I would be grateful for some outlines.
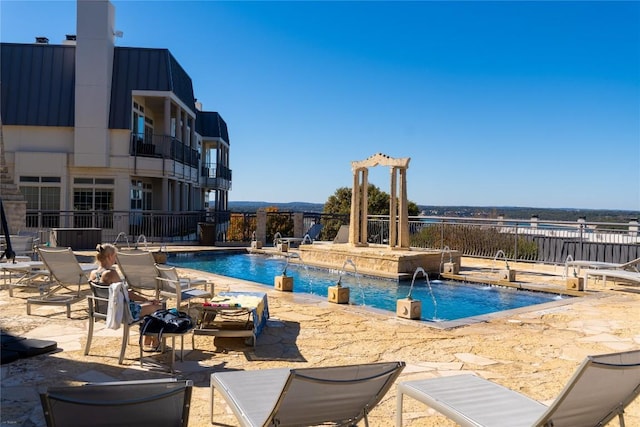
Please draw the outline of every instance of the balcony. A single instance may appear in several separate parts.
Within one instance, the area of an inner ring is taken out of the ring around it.
[[[169,135],[152,135],[151,138],[140,134],[132,133],[130,140],[130,155],[137,157],[147,157],[167,159],[176,161],[184,164],[190,167],[197,168],[199,164],[200,154],[198,151],[184,144],[175,138]]]
[[[201,186],[207,189],[224,190],[231,190],[232,173],[231,169],[214,163],[201,166]]]

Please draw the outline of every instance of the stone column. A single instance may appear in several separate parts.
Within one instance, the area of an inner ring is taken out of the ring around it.
[[[165,212],[167,212],[170,210],[169,201],[169,182],[168,178],[164,177],[163,176],[161,184],[160,205],[160,209]],[[154,197],[156,193],[154,190]]]
[[[396,247],[398,239],[397,230],[397,196],[396,192],[397,186],[397,181],[396,177],[397,169],[394,167],[390,167],[390,175],[391,180],[390,185],[389,214],[389,241],[388,243],[390,248]]]
[[[360,227],[360,197],[359,174],[359,170],[357,169],[352,170],[353,175],[352,196],[350,218],[349,239],[349,243],[352,247],[359,243]]]
[[[361,222],[360,231],[360,236],[359,243],[364,246],[368,245],[368,168],[364,168],[366,169],[362,169],[362,182],[360,190],[361,191],[360,212],[360,218]]]
[[[304,234],[306,230],[304,230],[304,214],[301,212],[296,212],[294,213],[293,214],[293,222],[294,226],[293,231],[293,237],[298,238],[304,238]]]
[[[262,245],[266,245],[266,233],[267,215],[266,210],[261,208],[256,213],[256,240],[262,243]]]
[[[400,181],[400,196],[399,215],[400,231],[399,229],[400,236],[399,247],[406,249],[410,247],[409,234],[408,211],[407,182],[407,168],[400,168],[399,171],[401,180]]]

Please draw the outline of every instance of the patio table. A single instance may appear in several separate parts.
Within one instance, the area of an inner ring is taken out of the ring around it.
[[[197,312],[196,326],[193,331],[192,344],[195,350],[195,335],[227,337],[246,337],[250,340],[250,344],[255,347],[257,338],[265,327],[269,315],[267,295],[263,292],[220,292],[207,303],[192,306]]]

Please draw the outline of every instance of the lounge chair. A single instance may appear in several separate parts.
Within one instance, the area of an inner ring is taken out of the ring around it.
[[[624,426],[624,409],[640,394],[640,350],[591,356],[585,359],[553,403],[549,407],[537,401],[488,380],[472,375],[460,375],[402,382],[397,385],[397,401],[396,427],[402,427],[402,410],[403,396],[408,395],[431,407],[463,427],[496,427],[500,426],[517,427],[552,427],[603,426],[617,416],[621,426]]]
[[[385,362],[347,366],[291,369],[283,368],[242,371],[220,372],[211,374],[211,422],[214,423],[214,389],[218,391],[230,406],[241,426],[308,426],[324,424],[343,426],[354,426],[362,419],[368,427],[367,415],[382,399],[405,366],[404,362]]]
[[[640,284],[640,272],[629,271],[621,269],[588,269],[584,271],[584,278],[585,288],[588,281],[589,275],[598,278],[602,278],[604,284],[606,284],[607,278],[619,279],[627,283]]]
[[[151,252],[139,250],[134,250],[130,251],[118,251],[117,256],[117,264],[128,286],[132,289],[138,291],[147,291],[151,293],[155,293],[157,288],[156,279],[158,275],[155,260]]]
[[[82,299],[81,290],[82,285],[89,285],[87,273],[78,262],[71,248],[43,248],[37,247],[37,251],[40,258],[46,267],[50,274],[51,281],[56,283],[56,286],[43,293],[37,297],[31,297],[27,299],[27,314],[31,314],[31,305],[59,305],[66,306],[67,317],[70,317],[70,305]],[[72,292],[71,294],[67,293],[61,294],[59,292],[64,289]]]
[[[624,263],[601,262],[597,261],[581,260],[569,261],[565,262],[564,276],[568,277],[568,268],[573,267],[579,270],[574,274],[578,275],[581,268],[586,268],[592,270],[602,269],[607,270],[615,270],[632,271],[637,273],[640,272],[638,268],[640,264],[640,257]]]
[[[333,241],[333,243],[348,243],[349,239],[349,226],[348,224],[346,225],[341,225]]]
[[[294,237],[280,237],[277,232],[274,241],[274,246],[280,245],[283,243],[287,243],[287,248],[296,246],[302,244],[312,244],[319,236],[322,230],[323,226],[322,224],[313,224],[309,229],[302,238]]]
[[[208,299],[213,297],[213,288],[211,292],[204,290],[195,288],[192,286],[203,282],[197,281],[192,282],[189,278],[180,278],[175,267],[164,267],[157,265],[156,268],[158,272],[157,283],[156,299],[163,297],[174,299],[176,300],[176,306],[179,310],[182,301],[186,301],[190,304],[191,298],[197,298]]]
[[[21,235],[12,235],[11,240],[12,248],[16,255],[17,256],[29,257],[32,260],[35,253],[35,246],[39,239],[33,236]]]
[[[189,410],[193,385],[191,380],[162,379],[162,380],[125,381],[90,384],[78,386],[52,387],[39,394],[47,426],[70,426],[81,427],[120,426],[124,427],[135,426],[188,426]]]
[[[156,295],[158,288],[158,278],[160,275],[155,259],[152,253],[148,251],[136,250],[130,251],[119,251],[117,254],[117,263],[128,286],[133,289],[139,291],[148,291]],[[202,278],[186,279],[188,278],[180,278],[180,283],[183,290],[198,286],[205,286],[209,281]],[[211,285],[211,292],[213,292],[213,283]]]
[[[107,320],[110,292],[110,285],[102,285],[90,282],[90,287],[92,291],[92,295],[88,296],[88,309],[89,319],[87,340],[85,346],[84,354],[88,356],[93,338],[94,323],[99,320]],[[119,358],[118,363],[122,365],[129,340],[131,326],[139,323],[141,320],[140,318],[127,321],[123,317],[122,329],[123,333]]]

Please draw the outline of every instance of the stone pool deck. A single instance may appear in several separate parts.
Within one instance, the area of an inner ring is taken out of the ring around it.
[[[184,275],[208,276],[215,282],[217,290],[267,290],[271,318],[255,348],[247,346],[242,339],[197,337],[197,350],[191,350],[190,338],[185,340],[184,362],[176,361],[176,376],[193,380],[195,384],[189,426],[209,426],[209,376],[213,372],[229,369],[251,370],[278,367],[309,367],[400,360],[407,363],[399,381],[470,372],[495,381],[545,403],[554,399],[586,355],[640,349],[640,288],[615,284],[589,283],[584,297],[576,298],[569,304],[552,303],[488,317],[482,321],[447,329],[434,328],[421,323],[354,307],[331,304],[320,298],[309,298],[281,292],[248,282],[182,269]],[[123,365],[117,364],[121,331],[110,331],[98,323],[90,355],[83,356],[87,327],[86,301],[72,305],[71,319],[67,319],[61,307],[35,306],[31,316],[26,315],[26,298],[37,293],[37,288],[17,287],[12,299],[6,289],[0,290],[1,328],[19,336],[56,340],[59,348],[57,352],[16,361],[1,367],[1,393],[0,426],[43,426],[44,422],[37,391],[51,385],[76,384],[88,381],[110,381],[169,377],[167,358],[156,354],[146,357],[148,364],[140,368],[135,329]],[[561,267],[512,263],[519,282],[538,285],[561,292],[565,285]],[[410,398],[405,400],[404,426],[450,426],[454,424]],[[396,392],[394,386],[370,415],[371,427],[394,425]],[[495,267],[491,261],[463,258],[461,274],[485,278]],[[215,420],[222,425],[239,425],[222,399],[216,399]],[[627,426],[640,425],[640,399],[626,410]]]

